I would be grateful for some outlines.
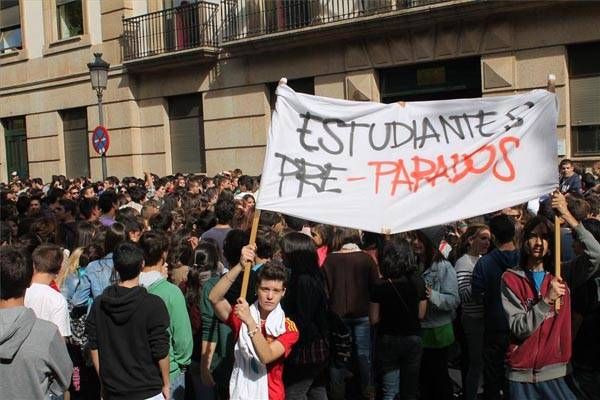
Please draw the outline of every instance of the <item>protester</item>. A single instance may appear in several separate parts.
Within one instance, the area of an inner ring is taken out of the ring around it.
[[[118,275],[113,265],[113,251],[118,245],[126,240],[126,235],[124,226],[120,223],[115,222],[104,229],[105,237],[104,235],[103,257],[90,263],[86,268],[86,274],[81,277],[81,282],[74,295],[77,299],[94,299],[102,293],[107,286],[118,282]],[[89,301],[85,300],[86,304]]]
[[[331,252],[331,242],[333,235],[333,227],[329,225],[321,224],[317,224],[311,228],[311,235],[315,244],[317,251],[318,256],[319,266],[322,267],[328,254]]]
[[[427,312],[421,323],[423,352],[420,373],[421,399],[444,400],[452,398],[452,388],[448,370],[448,350],[455,339],[452,322],[460,302],[458,291],[456,273],[450,262],[446,260],[439,250],[446,230],[439,226],[416,231],[412,235],[412,246],[422,270],[422,277],[425,282],[427,302]]]
[[[139,277],[144,261],[142,250],[131,243],[123,243],[114,248],[114,266],[120,277],[118,284],[109,286],[95,300],[87,320],[86,330],[94,366],[101,380],[104,398],[143,399],[170,399],[169,363],[169,316],[164,302],[157,296],[150,294],[143,288],[139,286]]]
[[[358,369],[357,373],[360,380],[360,390],[363,398],[370,398],[374,392],[372,370],[371,337],[371,322],[369,318],[369,310],[371,305],[369,301],[371,287],[378,277],[377,266],[371,257],[360,249],[360,236],[358,230],[340,228],[337,234],[338,248],[326,258],[323,268],[326,277],[329,296],[329,304],[331,308],[342,320],[352,333],[354,352],[357,358]],[[345,398],[345,377],[348,373],[345,369],[334,366],[330,372],[330,389],[332,398]]]
[[[572,374],[568,381],[571,388],[577,397],[585,400],[598,398],[600,394],[600,347],[598,343],[597,336],[600,331],[600,297],[596,294],[600,293],[600,236],[600,222],[593,219],[587,219],[580,223],[570,212],[565,197],[559,193],[554,193],[552,200],[552,204],[564,221],[572,228],[575,235],[574,240],[574,246],[581,251],[574,261],[565,267],[563,275],[571,290],[572,308],[573,356],[571,362],[573,369]]]
[[[26,290],[32,282],[33,268],[29,259],[23,252],[9,246],[1,246],[0,251],[0,360],[0,393],[4,399],[44,399],[61,396],[68,388],[72,372],[72,364],[65,345],[63,335],[53,323],[36,317],[34,311],[26,307],[24,301]]]
[[[301,334],[289,357],[286,361],[284,377],[286,400],[302,400],[308,398],[316,400],[327,400],[327,369],[329,358],[329,342],[328,338],[329,330],[326,310],[328,306],[325,279],[318,265],[318,255],[314,244],[310,237],[298,232],[292,232],[285,235],[281,240],[281,254],[284,266],[290,271],[290,279],[282,305],[285,312],[296,324]]]
[[[455,266],[457,276],[458,290],[461,301],[461,321],[464,334],[464,342],[461,347],[463,362],[467,368],[464,374],[463,391],[465,400],[476,400],[478,391],[479,383],[483,368],[483,364],[484,314],[484,306],[471,300],[473,268],[481,256],[486,254],[490,246],[491,234],[488,226],[480,224],[474,224],[469,226],[461,237],[458,256]]]
[[[33,252],[32,256],[34,273],[30,287],[26,290],[25,297],[25,306],[32,309],[38,318],[51,322],[58,327],[59,331],[63,337],[67,337],[71,336],[70,320],[67,302],[60,292],[54,289],[50,286],[53,281],[55,281],[61,269],[63,260],[63,252],[61,248],[52,244],[45,244],[37,247]]]
[[[232,201],[223,200],[216,202],[215,209],[215,215],[217,219],[217,224],[213,227],[202,234],[201,240],[212,239],[216,241],[219,252],[221,262],[223,262],[225,268],[229,268],[229,264],[223,255],[223,244],[228,232],[232,229],[231,224],[235,211],[235,206]]]
[[[421,362],[422,350],[420,331],[420,321],[425,317],[427,302],[425,283],[418,273],[417,261],[409,242],[403,239],[392,239],[384,245],[380,262],[382,278],[377,280],[372,290],[371,299],[377,306],[372,312],[373,323],[378,323],[375,352],[377,363],[377,370],[381,379],[382,400],[394,400],[399,393],[401,399],[414,400],[418,399],[419,370]]]
[[[508,269],[502,276],[502,301],[510,332],[510,339],[506,358],[509,386],[508,393],[510,399],[538,398],[547,399],[576,399],[564,380],[567,373],[567,364],[571,356],[571,325],[570,294],[562,278],[553,276],[552,246],[553,242],[552,228],[547,220],[542,217],[535,217],[525,226],[519,265]],[[560,304],[560,313],[555,311],[556,301]]]
[[[484,399],[502,399],[502,393],[507,393],[507,389],[504,374],[504,359],[508,342],[509,331],[508,326],[502,305],[500,285],[502,274],[508,269],[519,264],[519,253],[515,245],[515,224],[511,218],[503,214],[499,214],[490,220],[489,225],[495,247],[495,249],[478,260],[473,270],[472,285],[472,301],[482,303],[484,308],[484,336],[483,353]]]
[[[242,264],[251,263],[255,256],[253,244],[244,248],[240,262],[221,278],[211,291],[209,297],[219,319],[229,325],[235,336],[236,345],[234,351],[235,361],[230,383],[230,396],[231,400],[254,399],[285,400],[285,391],[283,381],[283,361],[290,353],[294,344],[298,341],[299,334],[294,322],[287,318],[279,303],[286,292],[287,275],[284,269],[280,266],[269,263],[260,270],[256,287],[258,298],[250,307],[244,298],[240,297],[233,308],[225,298],[225,294],[242,270]]]
[[[582,187],[581,176],[575,172],[575,167],[573,163],[570,159],[562,159],[559,165],[560,173],[559,188],[560,192],[564,194],[569,193],[575,193],[579,194],[582,193]]]
[[[186,384],[186,391],[191,392],[193,398],[211,399],[215,398],[213,386],[214,382],[211,375],[210,366],[215,348],[209,348],[208,343],[202,342],[202,310],[205,306],[200,302],[205,283],[211,278],[217,276],[219,262],[218,251],[215,245],[209,242],[200,242],[194,251],[183,288],[191,324],[193,339],[193,349],[191,357],[191,363]],[[187,382],[191,382],[192,386],[189,390]],[[206,364],[201,363],[204,355]],[[207,385],[203,381],[202,376],[207,381]]]
[[[164,301],[169,315],[169,324],[168,331],[170,339],[169,358],[170,392],[171,396],[167,399],[183,400],[185,393],[185,369],[190,365],[193,348],[192,330],[184,296],[180,289],[166,279],[167,272],[165,267],[168,251],[168,240],[165,234],[161,232],[150,231],[144,233],[141,237],[139,243],[144,255],[144,265],[142,271],[139,275],[139,285],[147,289],[148,293],[156,295]]]

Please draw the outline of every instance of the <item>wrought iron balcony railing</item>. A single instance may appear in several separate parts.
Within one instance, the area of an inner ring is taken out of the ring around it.
[[[221,0],[221,35],[223,43],[253,37],[347,20],[372,15],[437,3],[448,2],[448,0]]]
[[[125,61],[135,60],[158,55],[185,50],[205,47],[216,48],[218,44],[217,34],[218,14],[219,5],[214,3],[199,1],[199,2],[186,4],[173,8],[134,17],[123,19],[123,56]]]

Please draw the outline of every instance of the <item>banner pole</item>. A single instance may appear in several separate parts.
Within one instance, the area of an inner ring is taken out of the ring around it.
[[[247,293],[249,281],[250,273],[252,266],[252,261],[248,261],[243,265],[244,269],[241,292],[239,297],[245,298]],[[255,244],[256,240],[257,232],[260,218],[261,210],[255,209],[253,218],[253,222],[250,235],[249,244]]]
[[[555,276],[561,278],[561,242],[560,221],[559,217],[555,213],[554,222],[554,254],[555,272]],[[555,93],[555,82],[556,78],[554,74],[549,74],[547,81],[547,90],[552,93]],[[555,310],[557,313],[560,309],[560,297],[555,303]]]
[[[245,298],[247,294],[248,287],[250,274],[250,271],[252,267],[252,262],[248,261],[243,265],[244,269],[240,297]],[[249,242],[249,244],[255,244],[256,240],[257,232],[261,213],[260,209],[255,208],[255,209]],[[279,81],[278,85],[282,85],[287,84],[287,78],[283,77]]]

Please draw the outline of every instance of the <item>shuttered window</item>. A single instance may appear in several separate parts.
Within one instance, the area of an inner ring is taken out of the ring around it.
[[[2,124],[4,128],[5,134],[6,162],[7,172],[9,176],[15,171],[22,178],[28,177],[28,162],[27,143],[25,117],[14,117],[12,118],[7,118],[2,120]]]
[[[65,110],[61,112],[63,122],[63,126],[65,153],[66,171],[67,177],[71,178],[79,176],[90,177],[89,156],[87,114],[86,108],[78,108],[76,109]]]
[[[196,93],[188,95],[176,96],[168,98],[169,109],[171,150],[172,166],[173,172],[191,173],[206,172],[203,124],[201,93]]]
[[[595,42],[570,46],[568,50],[570,81],[570,100],[572,147],[574,156],[600,155],[600,42]]]

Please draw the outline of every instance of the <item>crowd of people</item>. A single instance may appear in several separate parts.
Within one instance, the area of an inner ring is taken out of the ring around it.
[[[109,177],[100,182],[56,176],[49,182],[15,176],[0,188],[0,286],[0,394],[6,399],[249,399],[253,400],[342,399],[600,399],[600,180],[592,173],[581,173],[570,160],[561,160],[559,190],[539,200],[448,224],[389,236],[322,224],[268,211],[261,211],[256,242],[248,244],[261,177],[243,175],[241,170],[225,171],[214,177],[178,174],[162,177],[146,173],[144,179]],[[554,215],[561,221],[561,275],[555,274]],[[461,371],[460,385],[449,375],[449,366]],[[250,269],[248,289],[243,297],[244,269]]]

